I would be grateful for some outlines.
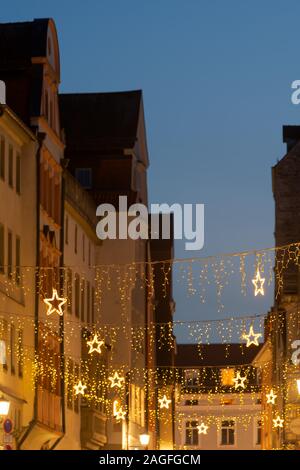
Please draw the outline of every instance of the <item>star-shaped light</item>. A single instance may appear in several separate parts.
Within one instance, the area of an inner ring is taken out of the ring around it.
[[[206,436],[208,428],[208,427],[209,426],[205,425],[206,424],[202,422],[201,424],[197,426],[198,432],[198,434],[205,434]]]
[[[115,413],[115,417],[117,421],[121,420],[125,420],[126,413],[127,412],[123,410],[122,405]]]
[[[44,302],[48,307],[47,311],[47,315],[50,315],[55,312],[59,314],[58,315],[62,316],[63,314],[62,306],[67,302],[67,298],[61,298],[59,297],[56,289],[53,289],[52,297],[50,298],[46,298],[43,300]]]
[[[283,426],[284,420],[280,418],[280,415],[276,415],[278,416],[274,419],[273,420],[273,427],[276,428],[283,428]]]
[[[236,389],[240,388],[245,389],[245,386],[246,376],[242,377],[241,376],[239,371],[238,371],[236,376],[233,380],[233,381],[235,385],[235,389]]]
[[[252,282],[255,287],[254,295],[256,296],[259,294],[264,295],[264,288],[265,278],[262,278],[260,272],[259,268],[257,268],[257,270],[256,275],[254,279],[252,279]]]
[[[98,335],[96,333],[91,341],[87,341],[87,345],[88,345],[90,349],[89,349],[88,353],[91,354],[94,352],[101,354],[101,348],[104,344],[104,341],[102,340],[99,341],[98,339]]]
[[[253,325],[251,325],[249,331],[248,335],[244,333],[242,337],[247,341],[246,346],[246,347],[250,347],[252,345],[259,346],[258,338],[262,337],[262,334],[260,333],[255,333],[254,330]]]
[[[159,399],[158,399],[160,406],[161,409],[164,408],[168,409],[169,407],[170,402],[171,404],[171,400],[166,397],[166,395],[163,395],[163,397]]]
[[[266,394],[267,400],[267,404],[275,404],[275,399],[276,401],[277,396],[274,392],[272,388],[270,391],[270,393]]]
[[[111,386],[112,388],[115,387],[121,388],[124,381],[124,377],[122,377],[117,373],[119,372],[115,372],[114,375],[108,378],[111,382]]]
[[[87,387],[87,386],[82,384],[81,380],[80,380],[77,385],[74,386],[75,392],[76,395],[80,395],[78,394],[84,395],[85,392],[84,392]]]

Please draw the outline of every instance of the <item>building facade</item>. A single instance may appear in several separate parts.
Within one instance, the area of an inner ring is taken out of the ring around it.
[[[260,379],[256,368],[250,364],[258,350],[236,343],[228,345],[220,344],[201,345],[200,347],[196,344],[177,344],[177,354],[175,359],[179,378],[176,396],[176,412],[175,421],[176,425],[175,442],[176,449],[235,450],[257,450],[261,448],[261,433],[262,425]]]

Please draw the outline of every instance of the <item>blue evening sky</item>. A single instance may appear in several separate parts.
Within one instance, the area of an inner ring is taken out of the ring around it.
[[[62,75],[61,92],[143,89],[150,161],[149,178],[150,202],[205,203],[205,248],[200,253],[184,252],[183,244],[177,244],[177,257],[212,254],[273,246],[274,212],[271,185],[271,166],[285,153],[282,141],[282,124],[300,124],[300,107],[291,104],[291,81],[300,79],[299,30],[300,3],[296,1],[255,1],[153,0],[83,0],[41,2],[37,0],[12,1],[1,4],[1,21],[21,21],[41,17],[54,17],[59,37]],[[177,318],[199,318],[200,311],[196,303],[188,304],[180,286],[176,283]],[[272,291],[264,299],[258,300],[254,308],[260,311],[267,309],[272,301]],[[216,316],[214,309],[208,302],[200,317]],[[224,316],[233,307],[229,300]]]

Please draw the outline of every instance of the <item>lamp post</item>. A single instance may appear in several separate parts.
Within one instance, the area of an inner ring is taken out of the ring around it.
[[[139,437],[140,443],[146,451],[147,449],[148,451],[148,447],[150,440],[150,435],[147,433],[143,433],[142,435],[141,433]]]
[[[0,399],[0,423],[2,423],[4,417],[5,417],[8,415],[10,406],[10,402],[7,400],[2,396]]]

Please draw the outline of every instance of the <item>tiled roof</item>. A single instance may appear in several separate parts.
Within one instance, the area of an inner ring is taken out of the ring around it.
[[[233,343],[228,345],[224,344],[217,343],[213,344],[204,344],[199,347],[197,344],[177,344],[177,354],[175,357],[175,364],[179,367],[187,367],[224,366],[230,366],[247,364],[251,364],[252,361],[257,354],[262,345],[256,346],[251,345],[248,349],[245,344]]]
[[[88,93],[60,94],[59,98],[61,121],[61,126],[65,131],[67,147],[74,147],[78,149],[87,146],[90,150],[93,146],[99,150],[133,148],[137,137],[138,122],[142,96],[142,92],[138,90],[136,91],[113,92],[103,93]]]

